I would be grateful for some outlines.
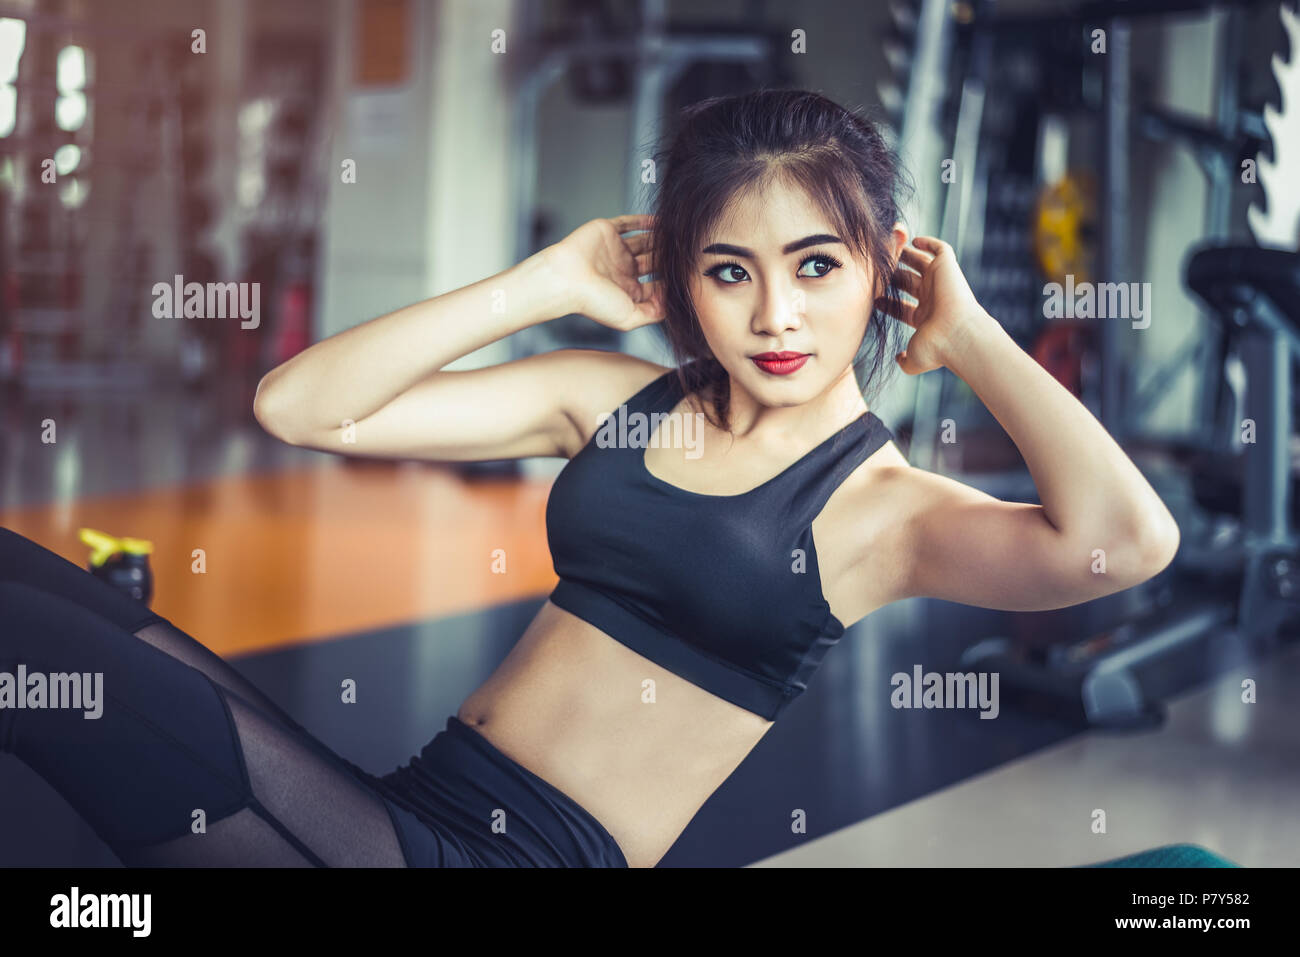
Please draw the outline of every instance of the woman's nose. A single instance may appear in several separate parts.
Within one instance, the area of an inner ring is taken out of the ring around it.
[[[806,295],[804,291],[786,283],[772,283],[765,293],[754,318],[753,325],[754,331],[759,334],[776,335],[788,330],[801,328],[806,308]]]

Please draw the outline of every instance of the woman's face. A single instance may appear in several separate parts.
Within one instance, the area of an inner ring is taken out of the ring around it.
[[[720,225],[704,238],[692,279],[691,293],[704,336],[718,362],[760,405],[780,407],[803,404],[827,390],[850,366],[862,342],[875,305],[870,265],[857,261],[805,193],[774,181],[763,193],[738,196]],[[803,360],[765,366],[754,358],[781,352],[805,356]]]

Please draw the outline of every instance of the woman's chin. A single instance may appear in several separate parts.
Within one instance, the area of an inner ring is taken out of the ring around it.
[[[823,390],[826,384],[807,381],[798,383],[792,382],[757,382],[749,390],[754,399],[763,406],[774,408],[791,408],[806,404],[814,400]]]

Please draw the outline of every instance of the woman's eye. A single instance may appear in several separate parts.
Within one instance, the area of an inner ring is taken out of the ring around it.
[[[821,255],[817,255],[806,258],[801,264],[798,275],[807,278],[822,278],[835,268],[839,268],[842,264],[832,257]],[[744,281],[745,271],[738,263],[731,262],[719,264],[706,271],[705,275],[717,278],[725,284],[738,284]],[[825,267],[824,271],[808,273],[803,271],[804,267],[811,263],[820,263]],[[732,274],[732,278],[728,279],[721,278],[724,273]],[[734,271],[739,272],[742,278],[735,278]]]
[[[819,255],[810,257],[801,264],[801,269],[810,263],[823,263],[827,268],[822,272],[816,272],[811,275],[814,278],[820,278],[830,273],[833,269],[837,268],[842,264],[828,256]],[[801,272],[800,275],[809,275]]]
[[[705,275],[719,278],[722,273],[732,270],[738,270],[742,273],[744,272],[743,268],[738,264],[734,263],[724,263],[713,267],[706,271]],[[720,280],[725,284],[738,284],[741,280],[725,280]]]

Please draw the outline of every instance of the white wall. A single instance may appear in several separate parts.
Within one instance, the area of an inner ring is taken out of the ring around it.
[[[513,265],[513,218],[508,172],[510,101],[503,59],[488,52],[492,29],[512,29],[514,0],[488,0],[414,3],[410,35],[410,79],[400,87],[359,89],[353,80],[355,0],[335,0],[338,22],[333,116],[336,125],[318,285],[320,308],[317,337],[323,338],[401,307],[468,285]],[[508,344],[496,343],[451,364],[449,369],[494,364],[508,358]],[[356,161],[356,183],[339,181],[344,159]]]

